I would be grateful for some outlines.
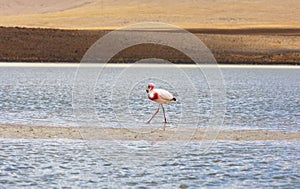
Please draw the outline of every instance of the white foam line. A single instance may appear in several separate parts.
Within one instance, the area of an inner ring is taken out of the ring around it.
[[[0,67],[78,67],[79,65],[80,64],[70,63],[2,63],[4,62],[0,63]]]
[[[168,67],[173,66],[180,68],[247,68],[258,69],[263,68],[268,69],[272,68],[279,69],[300,69],[300,66],[294,65],[234,65],[214,64],[199,65],[193,64],[155,64],[157,63],[149,64],[143,64],[139,63],[133,64],[115,64],[109,63],[111,64],[106,64],[105,67],[112,68],[119,68],[136,67],[159,67],[164,68]],[[104,64],[92,65],[94,64],[86,64],[88,68],[90,65],[91,67],[96,66],[104,66]]]
[[[83,67],[93,67],[104,66],[110,68],[124,68],[133,66],[134,67],[167,67],[174,66],[180,68],[204,68],[208,67],[229,68],[233,68],[262,69],[260,68],[268,69],[272,68],[273,69],[300,69],[300,66],[294,65],[232,65],[216,64],[206,65],[184,64],[139,64],[141,63],[133,64],[115,64],[111,63],[107,64],[91,64],[69,63],[10,63],[12,62],[8,63],[2,62],[4,63],[0,63],[0,67],[68,67],[72,68]]]
[[[273,69],[300,69],[300,66],[294,65],[218,65],[218,67],[223,68],[245,68],[250,69],[248,68],[253,69],[262,69],[260,68],[268,69],[272,68]]]

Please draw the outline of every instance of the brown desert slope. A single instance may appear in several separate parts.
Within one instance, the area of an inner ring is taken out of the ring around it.
[[[86,51],[94,42],[110,30],[141,22],[163,22],[176,25],[183,28],[192,28],[190,31],[202,40],[212,51],[218,62],[223,63],[255,63],[274,64],[278,63],[289,64],[300,64],[300,1],[296,0],[281,1],[277,0],[216,0],[212,1],[206,0],[154,0],[150,1],[144,0],[53,0],[49,1],[31,0],[0,0],[0,53],[0,61],[59,62],[79,62]],[[138,59],[151,57],[167,59],[173,62],[191,62],[188,58],[176,50],[160,46],[143,45],[138,47],[130,48],[115,56],[112,62],[131,62]]]
[[[53,0],[49,1],[33,0],[0,0],[0,26],[38,27],[45,28],[76,29],[112,29],[139,22],[158,22],[163,22],[176,25],[180,27],[187,28],[258,28],[262,27],[271,28],[289,28],[300,27],[300,2],[297,0],[250,0],[183,0],[105,0]]]
[[[256,64],[300,64],[300,29],[192,29],[190,31],[205,43],[212,52],[219,63],[233,63]],[[12,28],[0,27],[0,61],[11,62],[80,62],[81,58],[91,45],[104,35],[108,33],[108,30],[68,30],[46,29]],[[140,59],[147,58],[159,58],[168,60],[175,63],[192,63],[189,58],[177,50],[163,46],[145,44],[137,47],[133,47],[123,50],[112,59],[111,62],[134,62]]]

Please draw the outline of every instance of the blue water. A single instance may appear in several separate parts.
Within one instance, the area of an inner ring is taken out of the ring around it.
[[[98,141],[93,144],[84,141],[70,140],[28,140],[0,139],[0,188],[101,188],[137,188],[141,187],[152,188],[177,188],[181,187],[196,188],[300,188],[300,141],[257,141],[253,142],[243,141],[233,142],[217,141],[205,154],[199,149],[200,142],[187,143],[185,148],[172,150],[178,144],[174,142],[160,142],[161,148],[154,150],[147,150],[138,142],[123,141],[122,145],[117,141]],[[124,148],[123,144],[140,146],[140,149]],[[173,156],[169,158],[161,158],[162,153]],[[161,151],[166,148],[170,148],[170,152]],[[98,150],[90,147],[97,144]]]
[[[0,139],[0,188],[195,188],[300,188],[300,141],[243,141],[173,142],[129,141],[100,141],[56,139],[44,140]],[[91,80],[89,74],[78,86],[82,85],[74,96],[74,86],[77,70],[76,66],[66,67],[48,66],[24,66],[18,67],[0,66],[0,123],[58,126],[83,126],[90,125],[108,127],[131,127],[135,125],[149,127],[144,123],[157,108],[156,104],[148,100],[145,91],[145,85],[150,81],[163,88],[170,90],[179,101],[166,106],[168,127],[187,127],[194,126],[202,128],[210,127],[209,123],[213,108],[212,89],[202,71],[189,67],[179,67],[188,77],[182,77],[171,68],[154,73],[164,75],[164,80],[149,74],[145,74],[145,79],[138,80],[137,76],[142,73],[150,73],[152,68],[143,67],[136,69],[114,66],[106,68],[98,77],[95,85],[91,86],[84,82]],[[279,68],[275,67],[225,67],[220,67],[224,83],[226,112],[224,110],[224,122],[216,127],[222,129],[258,129],[288,131],[300,131],[300,116],[299,112],[300,102],[300,67]],[[150,126],[162,124],[162,114],[159,114]]]
[[[90,104],[85,103],[86,93],[80,100],[84,101],[80,106],[91,106],[95,108],[93,113],[94,121],[88,122],[89,125],[115,127],[129,127],[134,125],[145,126],[145,122],[156,109],[157,105],[147,99],[145,88],[148,82],[154,82],[159,87],[170,90],[179,101],[166,106],[167,116],[170,126],[188,126],[207,127],[213,105],[210,90],[205,77],[198,69],[181,67],[188,77],[183,78],[176,75],[175,68],[160,70],[165,77],[162,81],[150,75],[160,69],[155,70],[151,73],[151,66],[135,69],[126,69],[122,67],[108,67],[101,74],[91,90],[95,95],[90,98],[94,101]],[[300,115],[299,111],[300,103],[300,67],[290,68],[261,67],[246,68],[242,67],[221,67],[226,99],[224,106],[226,108],[224,122],[218,127],[234,129],[260,129],[294,131],[300,131]],[[69,125],[73,126],[88,125],[83,115],[84,111],[79,111],[80,115],[74,113],[74,93],[73,89],[76,79],[77,67],[2,67],[0,71],[0,123],[40,125]],[[134,81],[134,77],[137,72],[145,72],[150,72],[143,80]],[[161,113],[152,122],[159,124],[163,121]],[[194,84],[196,91],[189,91],[189,83]],[[123,74],[124,70],[129,71],[129,75]],[[175,84],[170,85],[168,78]],[[193,122],[194,117],[199,121]],[[89,82],[88,78],[83,85]]]

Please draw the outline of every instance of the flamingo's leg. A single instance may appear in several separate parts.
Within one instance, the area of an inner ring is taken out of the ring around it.
[[[158,108],[154,114],[152,116],[146,123],[149,124],[151,121],[156,115],[159,111],[160,105],[161,104],[159,104]]]
[[[161,105],[163,111],[164,117],[164,123],[167,123],[165,112],[165,110],[162,104]]]

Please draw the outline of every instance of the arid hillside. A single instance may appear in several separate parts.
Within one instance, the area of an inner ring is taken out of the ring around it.
[[[203,41],[213,52],[218,62],[227,63],[263,63],[268,64],[272,63],[296,64],[300,63],[300,1],[296,0],[216,0],[212,1],[208,0],[104,0],[52,0],[48,1],[36,0],[0,0],[0,61],[59,62],[79,62],[86,51],[95,41],[111,30],[140,22],[163,22],[181,27],[189,30]],[[141,58],[152,57],[168,59],[173,62],[190,62],[187,57],[173,49],[160,46],[143,45],[143,46],[129,48],[114,57],[113,62],[131,62]]]
[[[163,22],[176,25],[185,28],[262,28],[300,28],[300,1],[296,0],[288,0],[284,1],[278,0],[216,0],[212,1],[208,0],[153,0],[151,1],[143,0],[60,0],[40,1],[42,0],[0,0],[0,26],[12,26],[49,28],[72,29],[112,29],[139,22],[151,21],[152,22]]]
[[[240,63],[249,64],[300,64],[300,29],[235,29],[231,30],[209,29],[198,29],[190,31],[205,43],[212,52],[219,63],[227,63],[236,64]],[[82,57],[89,47],[105,34],[109,32],[108,30],[68,30],[46,29],[10,28],[0,28],[0,61],[15,62],[80,62]],[[191,63],[190,59],[178,51],[169,47],[145,44],[138,47],[131,47],[122,51],[113,58],[110,62],[133,62],[145,58],[159,58],[168,60],[175,63]]]

